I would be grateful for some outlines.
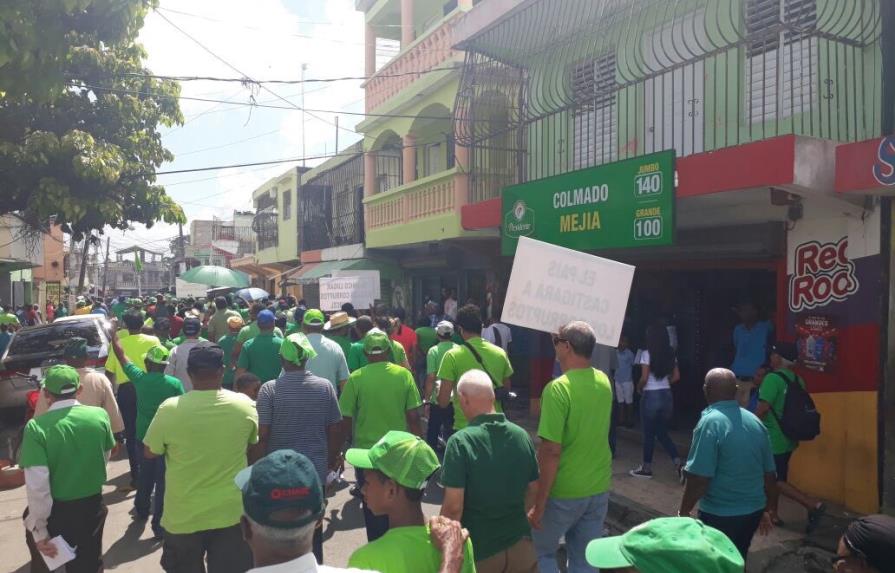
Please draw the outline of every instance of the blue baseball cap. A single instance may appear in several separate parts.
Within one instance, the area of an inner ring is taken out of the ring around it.
[[[274,313],[269,310],[264,310],[259,312],[257,316],[257,322],[259,326],[271,326],[275,324],[275,317]]]

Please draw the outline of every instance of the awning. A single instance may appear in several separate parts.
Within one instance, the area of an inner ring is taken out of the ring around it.
[[[392,279],[400,279],[402,272],[399,266],[391,262],[363,258],[359,259],[348,259],[337,261],[326,261],[319,263],[306,263],[300,273],[291,277],[292,281],[304,284],[316,282],[321,278],[332,276],[332,272],[356,270],[379,270],[381,278]],[[306,270],[309,265],[314,266]]]
[[[0,258],[0,272],[12,272],[36,267],[41,265],[37,265],[32,262],[24,260]]]

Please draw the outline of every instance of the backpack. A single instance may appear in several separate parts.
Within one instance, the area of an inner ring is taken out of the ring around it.
[[[780,371],[772,372],[779,376],[786,382],[787,386],[782,415],[778,416],[772,406],[770,410],[784,435],[791,440],[798,441],[811,441],[820,434],[820,422],[821,416],[808,392],[794,379]]]

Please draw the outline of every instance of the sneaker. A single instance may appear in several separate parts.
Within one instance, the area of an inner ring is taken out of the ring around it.
[[[816,507],[808,512],[808,523],[806,527],[806,534],[811,534],[819,525],[821,519],[828,509],[824,503],[819,503]]]
[[[637,468],[629,471],[629,475],[633,477],[647,479],[652,479],[653,475],[652,471],[643,470],[643,466],[640,466]]]

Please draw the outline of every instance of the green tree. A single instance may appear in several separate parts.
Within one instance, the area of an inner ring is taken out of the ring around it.
[[[155,170],[174,156],[162,146],[158,127],[183,123],[178,103],[179,87],[175,82],[152,79],[143,64],[146,53],[135,41],[145,15],[155,0],[7,0],[0,5],[0,214],[15,212],[32,228],[44,228],[51,217],[77,240],[108,225],[125,230],[131,223],[185,222],[183,211],[156,182]]]

